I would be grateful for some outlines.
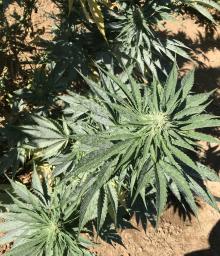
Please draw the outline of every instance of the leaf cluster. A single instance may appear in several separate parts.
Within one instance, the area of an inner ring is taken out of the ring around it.
[[[118,213],[121,207],[127,210],[141,198],[147,210],[149,201],[153,195],[153,207],[158,221],[166,206],[169,193],[173,194],[185,208],[190,208],[196,216],[197,214],[196,196],[200,197],[218,211],[216,201],[203,182],[207,180],[219,182],[219,178],[214,171],[196,161],[195,154],[199,147],[197,142],[201,140],[215,143],[219,143],[218,139],[200,132],[199,129],[209,127],[215,127],[220,125],[220,118],[206,113],[206,108],[209,104],[210,93],[195,94],[191,92],[194,82],[194,71],[189,72],[180,82],[178,79],[178,71],[175,64],[165,83],[155,79],[150,86],[138,83],[126,69],[127,79],[123,82],[110,72],[98,67],[100,72],[100,84],[84,77],[90,88],[90,97],[71,92],[67,95],[60,96],[59,100],[65,103],[63,111],[63,118],[59,121],[38,116],[32,116],[33,124],[20,126],[21,131],[26,135],[29,141],[26,146],[39,153],[37,157],[42,159],[54,166],[53,175],[61,178],[62,190],[66,192],[69,188],[66,184],[74,184],[77,180],[81,179],[83,189],[78,193],[79,211],[78,227],[79,231],[83,230],[84,226],[92,221],[96,224],[97,232],[101,232],[107,218],[111,218],[117,227]],[[66,197],[65,202],[69,202]]]
[[[57,255],[76,255],[87,256],[92,255],[85,249],[89,244],[86,240],[78,235],[79,231],[77,224],[78,214],[78,198],[80,194],[80,181],[76,181],[65,187],[65,191],[62,184],[57,183],[55,187],[51,185],[47,177],[40,178],[35,169],[32,176],[32,191],[29,191],[26,186],[20,183],[11,181],[11,185],[13,189],[13,194],[9,194],[14,204],[5,205],[7,211],[1,214],[4,219],[4,223],[1,223],[0,231],[8,233],[0,239],[0,244],[14,242],[10,251],[5,254],[10,256],[17,255],[28,255],[30,254],[38,256],[49,255],[53,256]]]
[[[0,244],[13,243],[12,248],[6,255],[27,255],[31,253],[36,256],[57,255],[92,255],[86,248],[90,244],[80,236],[83,231],[89,232],[90,224],[101,237],[109,220],[117,229],[122,211],[130,214],[135,204],[142,202],[148,215],[158,222],[166,207],[169,195],[173,194],[185,209],[189,208],[197,216],[196,198],[200,197],[218,211],[215,200],[204,183],[208,181],[219,181],[218,174],[197,160],[198,141],[220,144],[218,139],[201,131],[205,128],[218,127],[220,123],[219,117],[209,114],[207,110],[212,92],[197,94],[193,92],[194,78],[194,69],[181,79],[178,78],[178,57],[190,60],[189,48],[180,41],[161,35],[159,27],[164,21],[173,17],[174,12],[186,7],[197,12],[211,22],[215,22],[208,8],[220,9],[216,2],[206,0],[154,1],[130,1],[120,0],[112,1],[82,0],[76,1],[53,0],[61,11],[56,16],[56,26],[53,40],[38,39],[36,45],[45,51],[33,61],[36,66],[27,85],[13,92],[19,100],[13,105],[19,115],[15,121],[0,130],[2,144],[8,143],[8,151],[4,148],[0,163],[1,172],[12,170],[13,179],[23,167],[31,169],[32,186],[28,187],[15,181],[9,180],[14,193],[9,193],[13,203],[4,205],[5,210],[0,216],[5,220],[0,225],[0,232],[6,233],[0,240]],[[22,21],[11,27],[0,24],[0,35],[9,39],[0,43],[0,54],[5,56],[12,52],[13,58],[18,57],[17,41],[11,44],[15,32],[20,33],[21,41],[28,35],[30,17],[34,9],[35,1],[30,0],[26,6],[22,0],[26,11]],[[35,167],[35,163],[39,166],[47,164],[53,172],[48,175],[42,175]],[[24,115],[25,106],[32,115]],[[5,68],[5,61],[0,69],[1,76]]]

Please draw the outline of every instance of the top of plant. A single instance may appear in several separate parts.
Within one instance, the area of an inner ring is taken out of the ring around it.
[[[86,155],[72,170],[72,176],[76,173],[86,172],[92,168],[97,168],[105,161],[113,157],[117,156],[119,160],[116,166],[116,170],[113,170],[109,177],[117,175],[117,172],[121,173],[125,169],[130,167],[129,178],[123,182],[128,182],[132,193],[135,191],[134,198],[140,193],[145,202],[145,192],[151,187],[155,189],[157,197],[156,201],[158,216],[162,213],[167,201],[167,187],[171,190],[181,202],[184,197],[195,214],[197,209],[194,199],[193,193],[197,194],[214,207],[217,208],[215,201],[203,184],[201,180],[219,180],[217,175],[206,167],[196,162],[193,157],[192,153],[196,152],[198,147],[196,141],[203,140],[210,142],[219,143],[219,140],[196,130],[202,128],[220,126],[220,119],[217,117],[204,112],[209,102],[210,93],[194,94],[191,91],[194,80],[194,71],[189,72],[179,83],[177,77],[177,69],[175,65],[164,86],[160,82],[154,81],[150,87],[137,84],[133,78],[129,75],[128,84],[124,84],[115,76],[103,70],[102,77],[101,87],[85,77],[93,92],[100,97],[100,104],[103,110],[93,112],[90,108],[90,112],[94,119],[103,128],[97,130],[96,134],[89,134],[84,136],[88,141],[99,140],[109,141],[113,144],[104,150],[98,150]],[[101,117],[107,110],[109,114],[105,116],[108,122]]]
[[[119,7],[117,12],[110,11],[109,19],[107,24],[111,32],[117,34],[116,38],[114,43],[118,45],[118,49],[124,62],[126,59],[128,62],[137,63],[138,68],[143,75],[146,71],[146,66],[156,78],[159,70],[166,74],[166,68],[163,64],[163,60],[171,60],[171,62],[175,62],[175,54],[184,57],[182,58],[191,59],[186,50],[190,49],[178,40],[167,39],[163,39],[158,30],[158,26],[161,24],[160,21],[164,21],[171,18],[171,9],[167,3],[160,1],[153,1],[144,2],[142,5],[133,3],[127,3],[123,2]],[[118,52],[117,55],[121,56]]]
[[[55,124],[43,119],[39,126],[24,126],[22,130],[31,136],[30,141],[36,141],[35,147],[44,146],[44,158],[50,158],[51,154],[47,154],[47,149],[53,145],[58,145],[54,153],[60,154],[55,167],[55,175],[66,172],[65,180],[84,174],[92,177],[91,189],[88,190],[87,203],[93,202],[92,206],[97,205],[92,199],[93,195],[98,201],[97,193],[107,182],[113,179],[116,184],[120,181],[119,188],[124,187],[130,191],[134,202],[139,194],[145,202],[150,191],[156,194],[156,205],[158,216],[162,213],[167,201],[167,189],[171,190],[181,203],[183,198],[196,214],[197,210],[194,194],[200,196],[211,205],[217,208],[214,198],[203,184],[203,180],[219,180],[218,176],[211,170],[195,160],[195,153],[198,149],[198,141],[202,140],[210,142],[219,143],[218,139],[198,131],[202,128],[220,126],[220,119],[213,115],[207,114],[205,110],[209,103],[210,93],[195,94],[191,92],[194,81],[194,71],[190,71],[182,80],[178,81],[178,73],[175,64],[165,84],[156,80],[149,86],[137,83],[127,71],[127,82],[123,82],[111,73],[100,69],[101,84],[98,84],[84,77],[93,92],[93,97],[89,98],[73,93],[60,97],[68,106],[66,110],[66,125],[70,132],[65,136],[61,127],[55,129]],[[81,217],[81,222],[86,223],[82,216],[86,216],[85,211]],[[84,202],[83,210],[89,209]],[[114,191],[114,198],[118,195]],[[76,158],[76,154],[81,157]]]
[[[6,212],[0,214],[4,221],[4,222],[0,224],[0,230],[6,234],[0,239],[0,244],[5,244],[13,242],[12,248],[4,255],[13,256],[23,255],[44,256],[57,256],[66,255],[93,256],[85,249],[89,244],[89,242],[79,236],[78,221],[78,207],[80,192],[80,184],[79,180],[76,180],[69,185],[63,185],[58,182],[53,188],[48,180],[41,178],[35,169],[32,176],[32,192],[28,190],[26,186],[20,183],[12,181],[13,195],[10,195],[14,204],[4,205]]]

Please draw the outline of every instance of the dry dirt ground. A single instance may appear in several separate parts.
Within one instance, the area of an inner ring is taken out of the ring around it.
[[[199,214],[199,222],[195,219],[184,221],[174,207],[171,207],[164,213],[158,230],[154,230],[152,227],[148,227],[146,234],[143,228],[132,220],[135,229],[126,229],[121,232],[122,239],[124,246],[116,244],[110,245],[103,241],[100,241],[100,245],[93,250],[100,256],[193,256],[220,256],[220,214],[202,202]],[[183,63],[182,68],[183,73],[194,65],[197,66],[195,90],[199,91],[208,91],[213,89],[217,89],[213,105],[217,114],[220,114],[220,101],[219,97],[220,93],[220,28],[212,34],[206,32],[204,28],[200,26],[196,22],[189,18],[184,19],[178,18],[176,22],[170,22],[166,24],[166,30],[172,35],[178,34],[177,36],[196,51],[195,58],[201,63],[197,64],[192,62]],[[37,27],[44,28],[48,34],[52,26],[49,14],[54,11],[54,6],[43,0],[39,0],[39,8],[38,13],[34,14],[33,19]],[[213,167],[216,171],[220,171],[220,158],[219,149],[214,145],[204,145],[204,154],[207,158],[207,163]],[[216,183],[209,183],[208,185],[217,200],[220,208],[220,184]]]

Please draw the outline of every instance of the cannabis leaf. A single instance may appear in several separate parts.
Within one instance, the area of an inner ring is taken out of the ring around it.
[[[27,136],[31,139],[29,145],[32,149],[40,149],[39,155],[44,156],[44,158],[48,158],[57,154],[66,147],[69,141],[69,134],[70,134],[68,126],[64,118],[62,121],[62,124],[53,120],[49,120],[43,117],[37,116],[32,116],[33,125],[26,125],[20,126],[20,130]]]
[[[189,6],[194,9],[207,19],[215,23],[215,21],[212,15],[208,9],[208,8],[212,9],[216,9],[216,10],[220,11],[220,6],[217,2],[210,0],[183,0],[179,1],[181,2],[185,5]]]
[[[32,192],[19,182],[10,181],[15,194],[11,195],[14,204],[5,206],[8,211],[1,213],[1,218],[5,219],[0,225],[0,230],[6,234],[0,239],[0,245],[7,243],[13,242],[13,246],[5,255],[15,256],[20,255],[29,255],[31,251],[33,256],[46,255],[52,256],[69,255],[74,255],[87,256],[92,255],[84,248],[86,245],[86,240],[78,236],[78,227],[77,223],[78,215],[77,211],[78,203],[77,196],[74,191],[77,193],[77,183],[68,186],[68,189],[62,185],[56,184],[56,188],[51,188],[43,179],[43,184],[35,169],[32,179],[33,187]]]
[[[219,140],[209,135],[206,135],[196,130],[206,127],[220,126],[220,118],[215,116],[204,113],[209,101],[210,93],[205,93],[199,96],[191,92],[194,81],[194,71],[189,72],[180,83],[177,78],[177,69],[175,64],[165,84],[161,84],[158,80],[154,80],[151,86],[147,87],[141,86],[129,75],[129,84],[124,84],[114,75],[100,68],[102,75],[101,86],[84,77],[91,89],[100,98],[100,107],[102,107],[104,112],[109,110],[110,119],[113,123],[111,127],[102,125],[103,129],[94,133],[94,139],[103,138],[113,144],[105,151],[96,151],[94,158],[88,158],[82,159],[76,167],[75,171],[80,173],[89,171],[89,167],[98,168],[102,162],[119,157],[115,174],[116,176],[130,165],[133,166],[131,175],[132,183],[131,182],[133,192],[135,182],[137,185],[135,199],[139,193],[143,197],[143,193],[147,187],[155,188],[157,197],[157,205],[158,217],[162,213],[166,204],[167,188],[171,186],[177,188],[179,193],[183,196],[196,215],[197,209],[193,194],[199,194],[214,207],[217,208],[216,204],[208,191],[203,185],[203,180],[209,179],[212,180],[214,175],[215,179],[219,180],[218,176],[213,174],[213,172],[207,168],[206,173],[194,159],[191,154],[197,151],[197,141],[202,140],[219,142]]]
[[[171,11],[166,2],[150,0],[152,1],[145,1],[141,6],[137,4],[129,4],[123,3],[117,12],[109,11],[109,30],[114,34],[116,33],[115,43],[118,57],[121,55],[123,62],[136,63],[138,68],[143,75],[145,75],[147,69],[153,76],[158,77],[158,71],[167,74],[166,68],[163,64],[163,60],[170,61],[171,63],[175,61],[175,56],[178,55],[187,59],[191,59],[187,52],[189,48],[179,41],[170,39],[162,39],[159,32],[155,30],[155,26],[159,26],[161,20],[165,20],[171,18]]]

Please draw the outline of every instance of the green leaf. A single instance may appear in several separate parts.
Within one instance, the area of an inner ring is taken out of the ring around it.
[[[163,173],[163,169],[157,168],[160,166],[157,166],[155,171],[156,179],[155,185],[156,187],[156,197],[157,215],[157,219],[158,221],[165,208],[167,201],[167,195],[168,197],[167,188],[167,182],[166,178]]]
[[[107,184],[108,198],[110,202],[110,204],[113,210],[115,224],[117,224],[117,220],[118,204],[118,194],[116,189],[113,183],[111,182],[110,182]]]
[[[13,182],[15,181],[10,180],[10,182],[14,192],[15,192],[18,197],[27,203],[31,203],[31,195],[26,186],[18,182]],[[32,196],[34,197],[33,194]]]
[[[127,98],[133,106],[135,106],[135,102],[134,97],[130,91],[128,89],[126,85],[121,82],[118,78],[109,72],[106,71],[99,66],[97,67],[108,76],[111,80],[117,84],[126,96]]]
[[[24,232],[22,228],[18,229],[15,229],[11,231],[4,235],[5,236],[0,237],[0,245],[3,245],[8,244],[12,242]]]
[[[207,101],[213,93],[213,91],[208,92],[210,93],[201,93],[190,95],[189,94],[187,98],[186,99],[186,108],[196,107],[203,104],[207,102]]]
[[[184,130],[189,130],[205,128],[218,127],[220,126],[220,119],[211,119],[211,120],[207,118],[204,118],[207,120],[201,120],[197,122],[192,122],[192,123],[182,127],[181,129]]]
[[[191,6],[195,9],[205,17],[212,22],[215,23],[215,21],[210,13],[207,9],[196,3],[190,3],[190,7]]]
[[[118,163],[117,169],[121,169],[119,168],[121,167],[127,163],[129,163],[131,161],[132,157],[135,153],[136,149],[137,148],[139,143],[140,143],[140,140],[136,139],[137,140],[133,140],[127,150],[125,154],[123,154],[121,159],[120,160],[119,165]]]
[[[216,172],[207,166],[204,165],[198,162],[197,164],[198,168],[197,167],[198,172],[202,178],[203,180],[207,180],[215,182],[220,182],[220,178]]]
[[[187,97],[191,90],[194,84],[194,77],[195,71],[194,69],[190,71],[183,77],[183,78],[181,82],[182,90],[182,97],[181,99],[182,101]]]
[[[219,209],[215,200],[213,196],[208,192],[207,191],[203,185],[203,187],[191,177],[189,175],[188,177],[190,186],[193,191],[206,202],[212,207],[216,209],[218,212],[219,210]]]
[[[28,241],[22,244],[12,248],[9,252],[6,252],[5,256],[12,256],[21,255],[28,256],[33,249],[37,247],[37,245],[39,246],[36,241]],[[37,252],[32,252],[35,253]],[[36,253],[35,255],[37,255]]]
[[[82,201],[80,212],[80,229],[90,220],[89,217],[91,215],[91,211],[97,211],[99,228],[100,226],[100,229],[104,221],[104,211],[103,214],[100,208],[99,209],[100,201],[104,200],[101,194],[99,193],[103,193],[103,189],[101,189],[109,180],[115,171],[115,164],[117,163],[118,159],[117,157],[114,161],[108,162],[107,162],[101,167],[97,177],[96,178],[94,184],[90,185],[90,187],[84,196],[83,200]],[[97,209],[94,203],[94,202],[97,203]],[[93,203],[90,202],[93,201]],[[105,203],[104,201],[103,204]]]
[[[177,146],[187,149],[191,151],[196,152],[195,148],[189,143],[185,140],[183,136],[179,135],[178,133],[173,131],[174,130],[169,130],[169,132],[170,136],[174,138],[174,140],[172,140],[172,143]]]
[[[180,111],[175,114],[175,120],[179,120],[185,117],[191,116],[196,114],[198,115],[204,111],[209,104],[203,104],[205,105],[199,106],[188,108],[184,108],[184,109]]]
[[[176,147],[172,145],[172,146],[169,147],[169,148],[171,151],[174,157],[178,158],[181,161],[188,166],[195,170],[197,170],[197,167],[193,160],[187,155],[182,151],[180,150]]]
[[[216,143],[220,144],[220,140],[214,137],[213,136],[198,132],[194,131],[189,131],[185,132],[184,130],[184,136],[187,137],[194,139],[198,141],[205,141],[211,143]]]
[[[11,232],[15,237],[17,232],[19,233],[18,236],[22,231],[23,233],[22,229],[24,225],[24,223],[20,221],[13,221],[7,220],[4,222],[0,223],[0,232],[4,233],[7,232],[11,231]],[[20,229],[21,231],[18,230]]]
[[[176,184],[174,183],[176,182],[171,181],[169,185],[169,187],[171,191],[174,195],[179,201],[180,203],[181,201],[181,197],[180,192]]]
[[[190,189],[189,185],[185,179],[182,173],[181,173],[174,167],[167,163],[163,161],[161,161],[160,164],[164,171],[175,183],[180,191],[182,192],[187,202],[191,208],[195,215],[196,214],[197,216],[197,211],[198,211],[193,195]]]
[[[127,71],[126,69],[126,72],[129,78],[130,86],[131,84],[132,93],[134,97],[136,103],[137,109],[138,110],[140,111],[142,106],[141,105],[141,94],[139,88],[139,86],[134,79]]]
[[[210,0],[196,0],[196,3],[198,3],[208,7],[211,8],[211,7],[219,11],[220,11],[220,5],[214,1]]]
[[[72,10],[74,0],[68,0],[68,4],[69,16]]]
[[[173,66],[171,73],[169,75],[165,85],[165,92],[166,102],[172,97],[174,96],[176,88],[178,73],[176,65],[176,63],[174,63]]]
[[[72,175],[77,175],[83,172],[85,173],[85,172],[99,167],[102,163],[110,158],[115,155],[119,155],[130,145],[131,141],[129,140],[130,141],[120,142],[114,145],[109,148],[104,149],[100,149],[91,153],[88,154],[84,157],[82,159],[76,166]]]
[[[134,196],[132,200],[132,203],[133,205],[136,200],[137,196],[141,193],[141,191],[151,185],[152,182],[155,176],[155,172],[154,167],[153,169],[151,165],[151,168],[144,168],[143,166],[143,173],[141,174],[139,179],[137,183],[137,188]]]
[[[96,212],[98,201],[99,196],[100,194],[100,190],[98,190],[91,196],[89,196],[84,199],[81,204],[80,211],[79,229],[80,232],[84,226],[90,221],[96,217],[97,217],[97,212]]]
[[[97,231],[99,232],[101,229],[107,216],[108,208],[108,198],[106,192],[105,194],[105,190],[104,190],[100,192],[100,195],[98,201],[97,212],[98,210],[97,217]]]

